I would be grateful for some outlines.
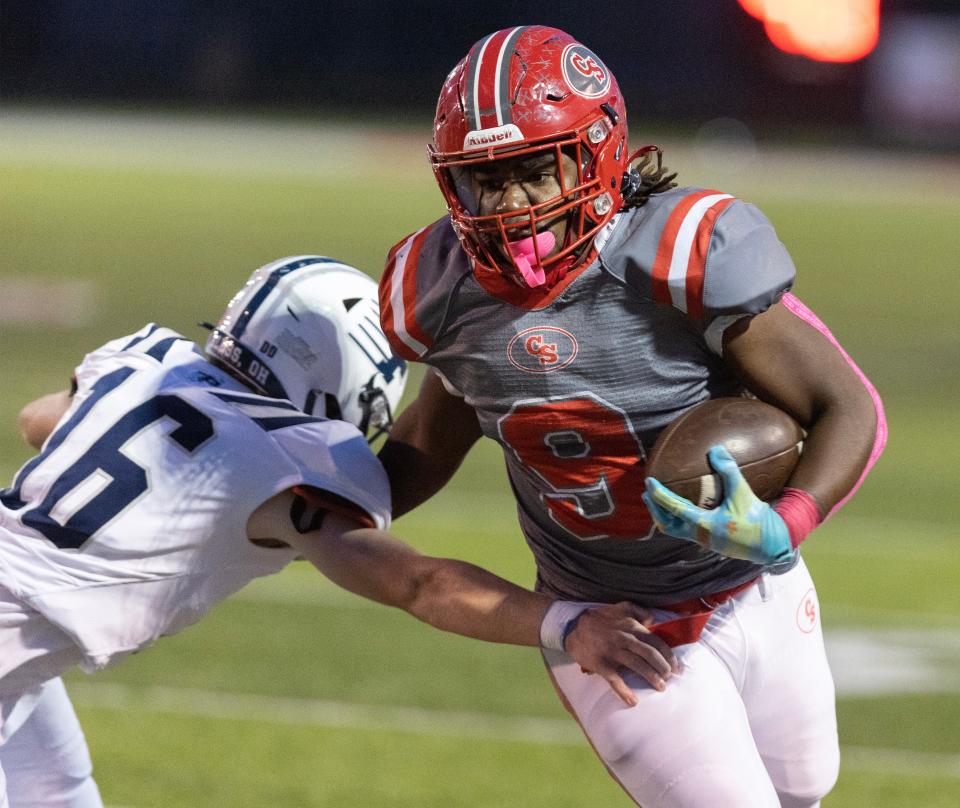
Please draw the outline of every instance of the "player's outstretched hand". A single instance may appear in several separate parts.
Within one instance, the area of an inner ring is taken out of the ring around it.
[[[654,478],[647,477],[643,498],[660,530],[668,535],[696,542],[725,556],[766,564],[790,560],[795,553],[786,523],[771,506],[756,497],[733,458],[723,445],[711,447],[708,454],[709,463],[722,479],[724,498],[713,510],[702,509],[671,491]]]
[[[565,650],[584,671],[602,676],[618,696],[630,707],[637,705],[636,696],[623,679],[624,669],[634,672],[658,690],[664,690],[668,678],[679,669],[679,664],[672,650],[663,639],[651,633],[648,627],[653,620],[649,611],[629,602],[593,607],[581,614],[574,628],[566,638]]]

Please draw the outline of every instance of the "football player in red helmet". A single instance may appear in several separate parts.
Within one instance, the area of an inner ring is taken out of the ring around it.
[[[447,77],[438,104],[430,159],[450,214],[403,239],[390,253],[380,289],[383,328],[399,356],[431,366],[415,402],[402,413],[380,455],[392,484],[394,514],[399,516],[440,490],[481,435],[501,444],[524,535],[537,563],[538,588],[557,598],[543,625],[541,645],[554,684],[608,769],[637,803],[660,808],[813,808],[832,787],[839,763],[832,679],[824,652],[815,590],[797,548],[810,531],[851,496],[884,447],[883,408],[873,388],[821,321],[790,292],[796,269],[769,221],[754,207],[720,191],[675,186],[655,146],[630,153],[624,99],[608,66],[586,46],[556,28],[519,25],[481,38]],[[665,426],[704,399],[749,393],[789,412],[807,431],[802,456],[781,497],[772,504],[757,499],[722,446],[710,454],[726,486],[715,519],[645,477],[645,451]],[[656,621],[648,629],[634,624],[633,672],[625,676],[639,704],[633,710],[610,695],[603,681],[574,664],[562,639],[584,603],[631,601],[650,611]]]
[[[627,143],[626,107],[614,76],[593,52],[561,30],[539,27],[521,27],[499,31],[479,41],[446,78],[438,103],[430,158],[453,223],[478,272],[495,273],[525,287],[551,286],[593,259],[595,237],[624,204],[624,195],[637,191],[640,175],[627,172],[633,158],[657,148],[649,146],[630,155]]]

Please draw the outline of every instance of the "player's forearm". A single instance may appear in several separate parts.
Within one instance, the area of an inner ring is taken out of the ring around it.
[[[284,527],[283,539],[334,583],[360,596],[406,611],[418,619],[439,629],[482,640],[523,645],[539,645],[539,626],[550,599],[519,587],[469,563],[426,556],[384,531],[365,528],[354,529],[349,521],[330,515],[323,529],[312,534],[300,535]]]
[[[868,394],[853,389],[848,396],[826,407],[809,427],[800,461],[786,485],[809,492],[818,505],[821,517],[825,517],[847,494],[854,490],[869,460],[877,431],[877,415]]]
[[[538,647],[540,640],[540,627],[544,614],[552,601],[547,597],[521,588],[469,563],[447,559],[427,559],[430,569],[420,578],[413,598],[405,608],[410,614],[439,629],[486,641]]]
[[[803,454],[787,486],[805,491],[815,499],[822,518],[854,491],[879,454],[885,437],[882,407],[874,389],[822,323],[797,300],[790,296],[764,313],[731,328],[724,336],[724,359],[748,388],[762,399],[790,413],[807,431]]]

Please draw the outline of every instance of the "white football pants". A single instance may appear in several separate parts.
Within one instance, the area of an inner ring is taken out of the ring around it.
[[[666,690],[659,693],[635,675],[627,679],[640,701],[635,708],[626,707],[599,676],[585,674],[565,653],[543,651],[554,684],[609,772],[636,802],[646,808],[815,808],[835,783],[839,767],[834,688],[824,649],[817,596],[802,559],[791,571],[781,576],[765,575],[755,585],[716,609],[698,642],[674,648],[682,668],[668,680]],[[656,612],[658,622],[677,616],[668,612]]]
[[[23,604],[5,588],[0,585],[0,808],[102,808],[103,803],[92,775],[92,764],[84,736],[59,674],[83,659],[78,647],[61,631],[47,622],[41,615]]]
[[[0,808],[102,808],[103,804],[97,787],[92,777],[92,764],[84,736],[62,681],[57,677],[44,683],[27,716],[0,747]]]

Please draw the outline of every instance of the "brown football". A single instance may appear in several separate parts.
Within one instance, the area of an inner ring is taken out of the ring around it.
[[[646,474],[700,507],[711,508],[716,506],[722,496],[721,480],[711,469],[707,457],[710,446],[724,444],[738,464],[750,486],[760,499],[769,501],[778,496],[800,457],[804,432],[792,417],[772,405],[750,398],[718,398],[709,400],[690,409],[667,426],[655,442],[648,456]]]

